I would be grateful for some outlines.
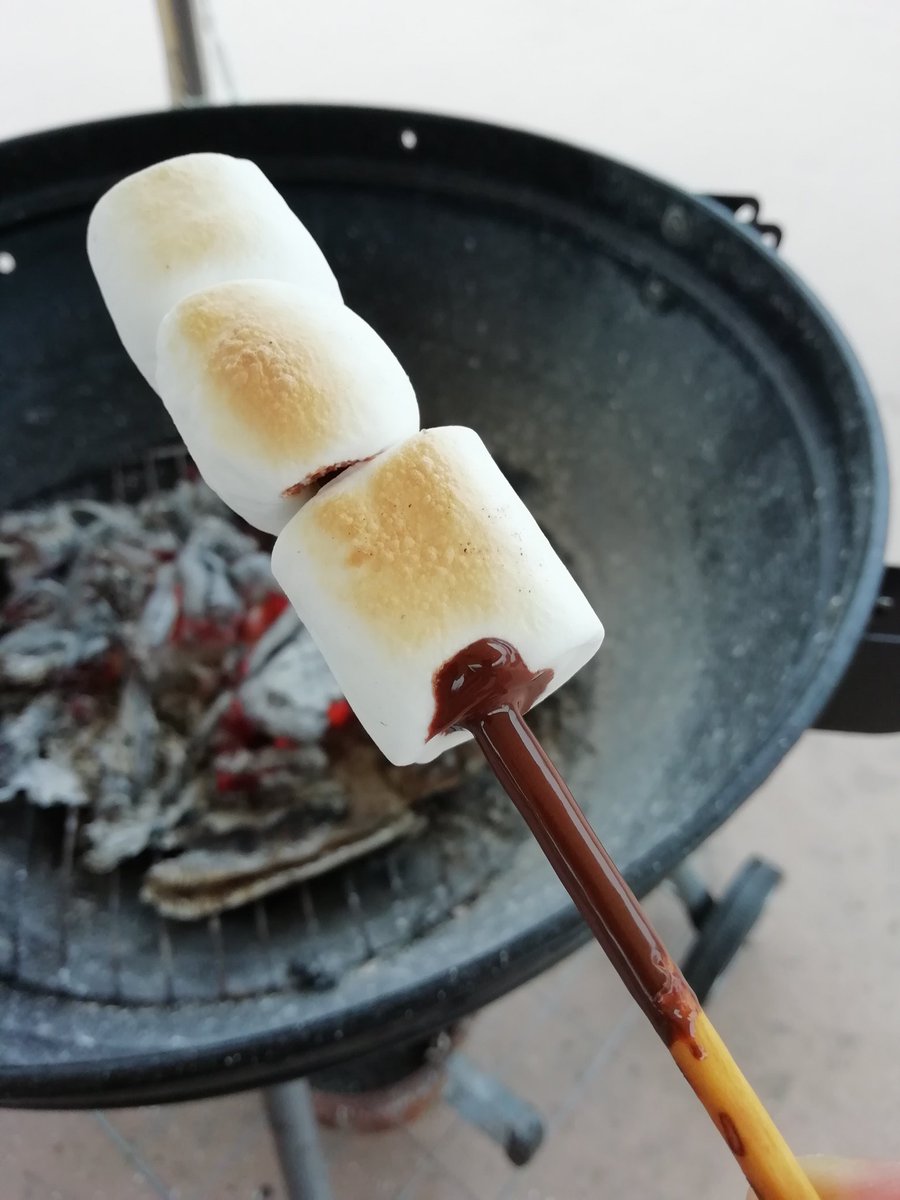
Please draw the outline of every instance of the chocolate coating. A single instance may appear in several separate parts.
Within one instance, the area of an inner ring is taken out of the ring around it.
[[[457,654],[435,674],[434,685],[436,708],[431,734],[464,727],[473,734],[500,783],[513,801],[572,898],[630,992],[667,1045],[682,1037],[698,1057],[704,1055],[693,1034],[699,1003],[565,783],[522,717],[549,684],[553,672],[530,669],[513,647],[499,639],[482,639]]]

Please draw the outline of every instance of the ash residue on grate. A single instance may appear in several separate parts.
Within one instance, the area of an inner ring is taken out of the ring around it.
[[[97,875],[133,859],[142,871],[141,899],[169,917],[196,918],[231,909],[385,847],[423,829],[431,796],[446,796],[484,770],[474,747],[463,747],[426,766],[397,769],[387,764],[356,723],[317,649],[273,582],[264,549],[255,534],[238,524],[201,481],[186,481],[131,504],[72,500],[0,517],[0,560],[6,586],[0,618],[0,802],[23,798],[33,806],[78,809],[75,866]],[[560,711],[553,699],[534,715],[552,744]],[[433,808],[430,820],[453,821],[452,802]]]

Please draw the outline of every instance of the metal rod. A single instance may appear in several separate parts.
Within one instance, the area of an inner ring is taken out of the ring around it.
[[[314,903],[312,893],[308,883],[304,883],[301,888],[301,905],[303,913],[306,931],[308,937],[315,937],[318,935],[320,926]]]
[[[161,965],[163,1002],[167,1004],[174,1003],[175,995],[174,953],[171,936],[166,918],[160,915],[158,919],[158,947]]]
[[[264,1088],[263,1096],[289,1200],[333,1200],[326,1165],[319,1137],[309,1085],[304,1079]]]
[[[187,107],[209,103],[208,76],[201,36],[198,31],[198,17],[196,0],[156,0],[165,49],[172,105],[176,107]]]
[[[27,805],[23,820],[23,844],[18,863],[12,874],[14,891],[12,899],[14,916],[12,926],[11,969],[14,975],[18,975],[22,967],[24,940],[26,935],[25,924],[27,905],[26,892],[27,894],[32,845],[34,840],[35,812],[33,805]]]
[[[268,975],[272,986],[278,986],[278,973],[273,952],[265,899],[261,898],[255,901],[254,908],[255,927],[257,940],[262,949]]]
[[[443,1098],[470,1124],[479,1129],[504,1149],[511,1162],[522,1167],[531,1159],[543,1140],[544,1126],[540,1113],[529,1103],[513,1093],[497,1079],[481,1070],[462,1054],[455,1052],[446,1060],[447,1080]]]
[[[69,929],[72,909],[71,898],[74,869],[75,848],[79,824],[79,810],[72,806],[66,813],[60,875],[58,949],[58,970],[63,975],[67,972],[69,960]]]
[[[117,864],[109,877],[110,886],[109,891],[109,905],[111,920],[109,939],[110,968],[112,979],[112,994],[114,1001],[118,1002],[121,998],[122,990],[121,978],[122,974],[122,943],[120,931],[121,897],[121,877],[120,868]]]
[[[355,925],[359,932],[365,959],[370,959],[374,957],[375,949],[366,920],[364,909],[355,881],[352,869],[348,867],[344,871],[343,880],[345,897]]]
[[[216,965],[216,973],[218,989],[218,997],[223,1000],[228,994],[228,984],[224,937],[220,915],[216,913],[208,919],[207,928],[212,945],[214,958]]]

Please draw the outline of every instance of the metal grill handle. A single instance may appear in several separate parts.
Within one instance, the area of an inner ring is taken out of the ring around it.
[[[200,106],[209,103],[209,76],[202,38],[200,34],[196,0],[156,0],[165,48],[171,98],[174,107]]]

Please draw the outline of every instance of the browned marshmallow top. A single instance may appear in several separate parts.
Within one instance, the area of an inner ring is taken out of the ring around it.
[[[157,261],[159,265],[176,264],[180,271],[209,259],[212,253],[231,256],[252,253],[266,229],[264,220],[250,205],[236,206],[234,200],[234,161],[214,155],[201,155],[167,161],[125,179],[118,186],[118,204],[127,208],[129,220],[134,224],[134,248],[142,250],[148,261]]]
[[[451,622],[476,621],[515,599],[516,593],[528,589],[528,573],[516,539],[509,540],[495,523],[504,499],[495,482],[472,478],[471,464],[456,446],[425,430],[321,492],[309,506],[296,529],[312,561],[310,569],[332,575],[345,603],[397,651],[419,649]],[[498,483],[508,487],[497,469]]]
[[[177,327],[187,349],[197,355],[205,371],[207,403],[219,437],[233,442],[235,449],[251,445],[274,462],[293,460],[299,454],[315,456],[327,448],[346,413],[339,366],[325,361],[301,315],[275,298],[258,293],[249,295],[246,287],[225,284],[187,298],[176,311]]]

